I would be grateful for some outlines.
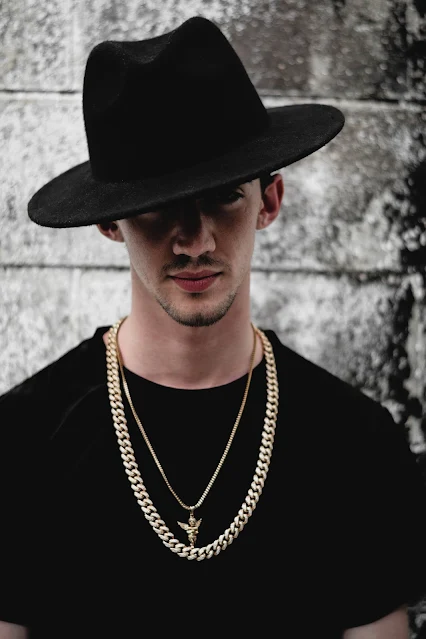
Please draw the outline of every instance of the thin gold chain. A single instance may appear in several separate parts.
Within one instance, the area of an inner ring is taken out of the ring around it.
[[[122,360],[118,344],[118,332],[119,328],[126,317],[123,317],[118,323],[118,327],[115,336],[115,342],[117,357],[120,369],[125,392],[134,417],[143,436],[149,450],[168,488],[175,498],[183,508],[192,512],[201,506],[210,490],[220,471],[230,448],[240,421],[246,402],[252,376],[256,346],[256,330],[252,322],[251,324],[254,337],[254,343],[250,363],[250,368],[242,403],[239,412],[223,454],[216,469],[213,474],[206,488],[195,505],[189,506],[183,502],[172,487],[157,456],[136,412],[133,404],[125,377]]]

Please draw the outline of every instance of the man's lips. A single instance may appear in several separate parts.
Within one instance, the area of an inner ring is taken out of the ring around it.
[[[219,272],[215,272],[206,270],[197,273],[193,273],[188,271],[179,272],[176,276],[170,276],[177,279],[196,280],[205,279],[205,278],[214,276],[220,274]]]
[[[209,276],[195,279],[193,278],[188,278],[172,277],[175,281],[176,285],[186,291],[191,292],[200,292],[206,290],[211,286],[214,286],[214,280],[219,279],[220,273],[215,273]]]

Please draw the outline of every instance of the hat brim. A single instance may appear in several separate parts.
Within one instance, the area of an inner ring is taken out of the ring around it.
[[[264,171],[271,172],[289,165],[309,155],[324,146],[338,134],[344,125],[344,114],[334,106],[319,104],[299,104],[268,109],[271,125],[267,130],[223,155],[183,168],[178,171],[147,179],[124,182],[103,182],[93,179],[89,160],[75,166],[51,180],[34,194],[28,204],[28,213],[31,220],[42,226],[61,228],[85,226],[132,217],[169,203],[200,194],[210,189],[229,184],[239,184],[252,180]]]

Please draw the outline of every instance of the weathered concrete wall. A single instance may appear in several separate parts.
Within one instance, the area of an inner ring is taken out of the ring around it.
[[[45,2],[7,0],[0,7],[0,133],[1,211],[0,258],[1,284],[0,346],[2,353],[0,393],[60,356],[103,324],[109,324],[128,312],[130,288],[126,247],[107,241],[94,227],[67,230],[41,228],[28,220],[25,205],[34,191],[53,176],[88,158],[81,109],[81,89],[85,62],[91,47],[105,39],[141,39],[163,33],[196,13],[214,20],[231,40],[267,106],[315,101],[338,105],[346,115],[346,126],[334,141],[310,157],[283,170],[286,190],[282,211],[275,223],[257,236],[253,267],[253,319],[258,325],[275,329],[284,342],[387,405],[397,420],[406,425],[408,439],[426,473],[426,268],[426,161],[425,0],[271,0],[267,2],[223,0],[144,0],[88,0],[49,0]],[[421,609],[411,612],[415,636],[426,636]]]

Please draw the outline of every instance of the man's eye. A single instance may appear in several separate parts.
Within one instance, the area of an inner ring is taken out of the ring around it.
[[[236,191],[229,191],[227,192],[217,193],[214,198],[215,200],[225,204],[227,203],[231,203],[235,202],[242,197],[242,194]]]

